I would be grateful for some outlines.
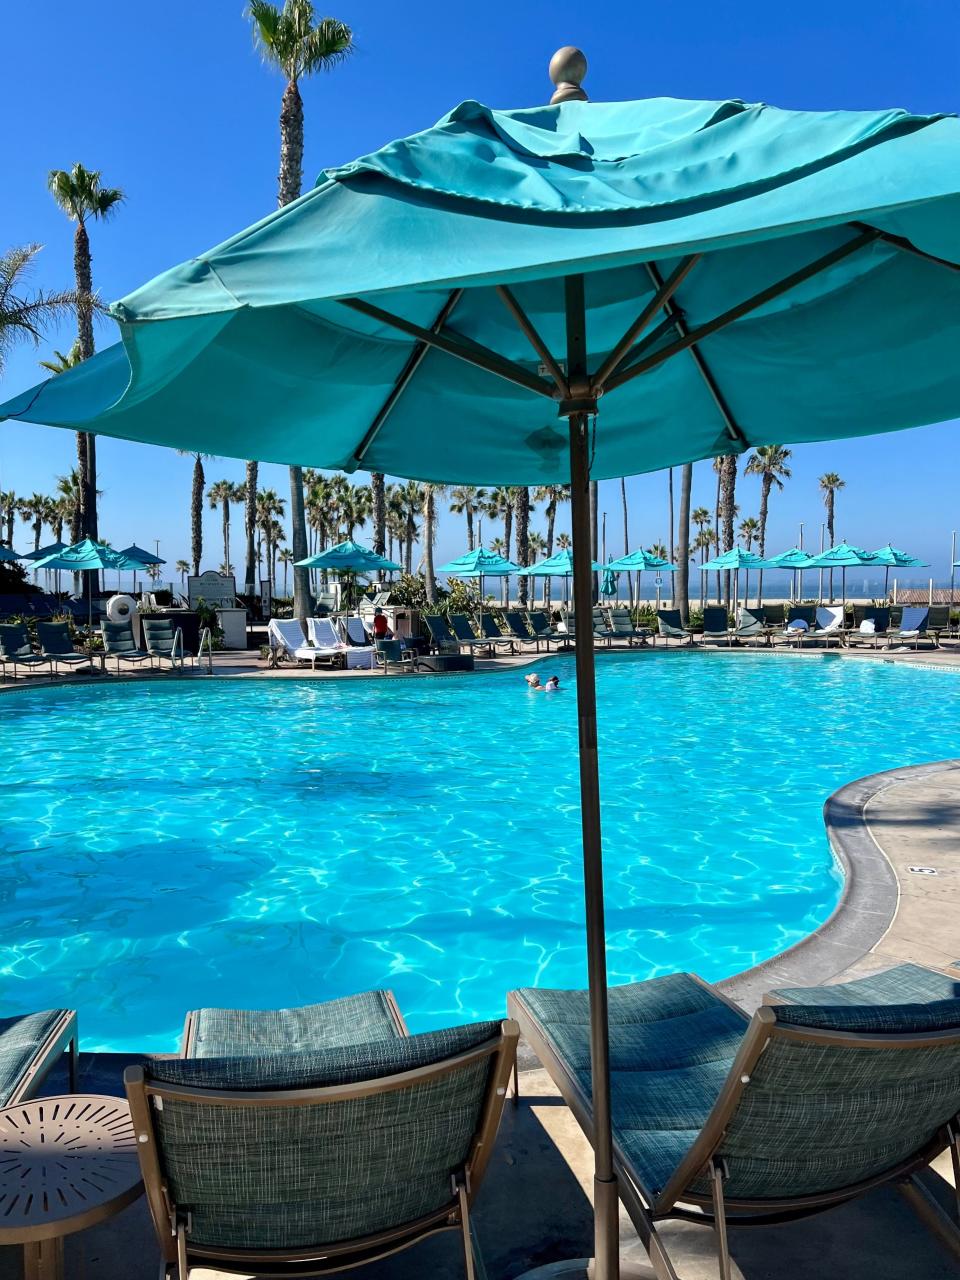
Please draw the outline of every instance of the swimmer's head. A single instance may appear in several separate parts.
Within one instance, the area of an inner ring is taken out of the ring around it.
[[[540,679],[538,674],[534,673],[529,673],[524,678],[529,687],[536,688],[540,686]]]
[[[559,677],[555,676],[551,676],[547,681],[545,687],[549,689],[559,689]]]

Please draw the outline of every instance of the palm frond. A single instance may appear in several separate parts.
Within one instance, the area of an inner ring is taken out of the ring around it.
[[[302,45],[302,74],[307,75],[319,70],[328,70],[347,59],[354,49],[352,29],[346,24],[331,18],[324,18],[304,39]]]
[[[48,187],[56,203],[72,220],[82,222],[86,217],[105,218],[125,197],[121,189],[103,187],[101,180],[101,171],[89,170],[77,162],[69,172],[62,170],[51,170],[48,176]]]

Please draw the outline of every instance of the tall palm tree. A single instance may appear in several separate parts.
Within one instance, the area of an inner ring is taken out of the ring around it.
[[[674,501],[673,466],[668,469],[668,519],[669,523],[668,552],[668,558],[673,564],[675,551],[674,538],[675,523],[674,518]]]
[[[754,517],[747,517],[741,523],[739,527],[739,534],[746,550],[750,552],[754,538],[759,539],[761,526],[759,520]]]
[[[267,64],[280,71],[287,81],[282,97],[280,115],[280,163],[278,181],[278,203],[281,208],[301,195],[304,139],[304,114],[299,82],[317,72],[328,70],[346,58],[353,49],[352,32],[346,24],[330,18],[316,20],[311,0],[285,0],[282,7],[263,0],[250,0],[248,14],[253,26],[254,40]],[[307,557],[307,537],[302,468],[296,465],[289,468],[291,503],[292,544],[295,560]],[[294,568],[294,617],[303,620],[312,612],[309,572],[306,568]]]
[[[426,600],[431,604],[435,603],[437,594],[433,557],[433,549],[436,530],[436,500],[444,495],[445,486],[425,483],[422,487],[423,497],[423,562]]]
[[[23,522],[31,525],[34,536],[34,551],[39,550],[41,543],[42,529],[51,511],[51,498],[34,492],[30,497],[21,499],[18,505],[19,513]]]
[[[626,483],[625,477],[620,477],[622,515],[623,521],[623,555],[629,554],[629,525]],[[627,572],[626,576],[628,591],[629,606],[632,612],[634,605],[634,581],[632,572]]]
[[[203,549],[202,538],[202,522],[205,479],[203,460],[210,459],[211,455],[179,449],[176,451],[182,456],[192,456],[194,460],[191,491],[191,553],[194,575],[199,575]]]
[[[734,523],[736,512],[735,493],[738,465],[738,455],[730,454],[723,457],[721,470],[722,544],[724,553],[734,547]],[[724,572],[724,600],[729,611],[730,606],[731,578],[730,570]]]
[[[371,490],[366,486],[348,484],[340,502],[339,516],[342,523],[342,530],[346,539],[353,541],[357,527],[363,528],[371,511],[372,501]]]
[[[56,204],[76,226],[74,234],[74,264],[78,334],[77,339],[80,360],[90,359],[94,352],[93,321],[95,302],[92,279],[92,257],[87,226],[88,220],[107,220],[125,198],[122,189],[103,186],[100,171],[88,170],[77,162],[70,171],[54,169],[48,174],[48,187]],[[95,435],[78,432],[77,441],[78,466],[81,482],[83,535],[95,539],[98,535],[96,498],[97,478]]]
[[[403,556],[404,572],[409,576],[412,572],[412,564],[413,546],[418,536],[416,520],[423,510],[425,501],[424,486],[415,481],[408,481],[401,489],[404,509],[403,538]]]
[[[514,491],[514,514],[516,529],[516,560],[523,568],[530,564],[529,547],[530,491],[526,486],[519,486]],[[529,579],[524,576],[518,579],[518,603],[521,608],[526,608],[528,604],[528,595]]]
[[[3,372],[5,359],[15,344],[23,340],[31,341],[36,346],[46,328],[62,319],[77,303],[76,291],[43,292],[39,291],[24,292],[26,279],[42,246],[34,243],[23,246],[14,247],[0,254],[0,376]]]
[[[555,484],[535,487],[533,491],[533,500],[538,503],[543,503],[546,522],[546,537],[544,547],[546,558],[553,554],[555,538],[555,522],[559,504],[570,500],[570,484]],[[550,577],[543,579],[543,604],[545,608],[549,606],[550,598]],[[624,514],[626,522],[626,501],[624,493]]]
[[[453,514],[465,516],[468,551],[473,551],[475,547],[474,522],[475,515],[482,514],[487,497],[487,493],[485,489],[474,486],[458,486],[451,489],[449,509]]]
[[[82,533],[80,480],[78,469],[74,468],[68,474],[57,478],[57,495],[68,511],[67,518],[70,530],[70,543],[74,544],[80,540]]]
[[[0,492],[0,518],[5,526],[5,541],[7,546],[12,548],[13,542],[13,536],[14,520],[19,508],[20,499],[13,490]]]
[[[701,527],[692,545],[695,552],[699,552],[701,566],[705,563],[708,555],[715,545],[716,537],[713,529]],[[700,608],[704,607],[706,595],[706,576],[702,571],[700,575]]]
[[[245,565],[244,580],[244,591],[253,597],[257,591],[257,567],[258,559],[255,547],[256,532],[258,527],[256,506],[259,480],[259,465],[257,461],[247,461],[245,468],[244,497]]]
[[[186,560],[180,559],[175,562],[175,570],[180,573],[181,579],[182,589],[186,590],[186,577],[190,570],[190,565]]]
[[[221,514],[222,532],[224,552],[224,563],[230,563],[230,503],[243,501],[244,488],[229,480],[224,479],[214,483],[209,489],[207,495],[210,508],[215,510],[219,507]]]
[[[258,526],[262,534],[264,554],[267,576],[272,586],[273,580],[275,542],[278,525],[277,518],[285,515],[285,503],[273,489],[258,492],[256,506]]]
[[[565,532],[563,532],[557,535],[556,543],[558,551],[569,550],[572,546],[572,540],[570,535]]]
[[[486,509],[487,516],[492,519],[503,519],[503,533],[504,555],[508,560],[511,556],[512,530],[514,507],[514,490],[507,486],[499,486],[488,491]]]
[[[791,470],[787,463],[791,456],[791,450],[780,445],[757,446],[747,463],[744,474],[760,475],[761,479],[761,496],[759,512],[758,549],[761,557],[765,556],[765,539],[769,497],[774,484],[779,490],[783,490],[783,480],[791,477]],[[762,601],[763,570],[759,570],[757,600],[759,605]]]
[[[371,477],[370,489],[371,499],[371,511],[373,523],[373,550],[380,555],[386,555],[386,488],[385,479],[382,473],[372,472]]]
[[[386,496],[386,525],[388,541],[387,558],[394,560],[394,544],[402,548],[404,544],[406,517],[402,486],[396,485],[389,485]]]
[[[823,495],[823,499],[826,509],[826,520],[830,546],[835,545],[835,529],[834,524],[836,495],[845,486],[845,482],[836,472],[828,472],[819,478],[819,487]],[[829,572],[829,598],[831,604],[834,598],[833,589],[833,573],[832,568]]]
[[[690,513],[693,467],[690,462],[681,466],[681,479],[677,559],[678,571],[675,577],[682,621],[686,625],[689,620],[689,584],[690,532],[691,526]],[[678,607],[675,599],[673,607]]]
[[[665,559],[667,558],[667,548],[664,543],[659,541],[653,543],[647,550],[649,555]]]
[[[287,589],[288,569],[293,563],[294,552],[289,548],[285,547],[279,551],[277,558],[279,562],[283,567],[283,596],[287,597]]]

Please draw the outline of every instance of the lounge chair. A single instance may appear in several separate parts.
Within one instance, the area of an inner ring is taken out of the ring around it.
[[[428,629],[431,652],[443,654],[459,654],[460,646],[457,636],[451,631],[446,618],[441,615],[424,614],[423,620]]]
[[[705,606],[703,610],[703,643],[726,644],[732,646],[732,637],[727,609],[723,606]]]
[[[817,605],[794,605],[789,607],[783,631],[774,636],[774,640],[781,640],[787,643],[795,643],[800,645],[805,634],[816,627],[816,621]]]
[[[128,661],[137,664],[144,662],[152,663],[151,655],[137,646],[134,636],[131,622],[113,622],[104,620],[99,623],[104,646],[105,658],[115,658],[119,675],[121,661]]]
[[[657,1222],[678,1216],[715,1227],[721,1280],[731,1277],[726,1227],[777,1223],[839,1205],[885,1182],[898,1185],[951,1246],[960,1253],[960,1229],[928,1196],[914,1175],[949,1145],[960,1160],[960,980],[909,965],[859,982],[811,991],[779,991],[750,1019],[731,1001],[692,974],[676,974],[609,990],[614,1154],[621,1198],[648,1252],[658,1280],[677,1280]],[[588,1138],[592,1137],[588,993],[527,989],[511,993],[507,1002],[524,1035],[560,1090]]]
[[[936,641],[927,634],[928,607],[904,607],[898,628],[887,633],[887,648],[905,647],[912,642],[914,649],[919,648],[920,642],[928,640],[936,648]]]
[[[372,636],[368,632],[362,619],[356,615],[345,618],[344,622],[347,650],[345,655],[347,669],[372,669],[374,665],[375,649]],[[314,639],[312,631],[309,638]]]
[[[26,625],[21,623],[0,624],[0,669],[6,677],[6,664],[12,664],[14,680],[16,678],[18,665],[32,669],[42,666],[51,667],[51,659],[36,653],[31,645]]]
[[[172,670],[178,666],[182,673],[185,658],[194,656],[184,648],[181,628],[172,618],[143,616],[141,621],[144,643],[148,654],[159,661],[168,661]]]
[[[459,648],[465,646],[470,652],[477,647],[491,648],[490,642],[482,637],[477,635],[465,614],[449,614],[448,619],[449,628],[452,632]]]
[[[565,643],[565,637],[557,631],[543,610],[527,610],[526,617],[530,630],[538,641],[546,643],[548,653],[550,642],[561,644]]]
[[[816,641],[828,647],[834,642],[842,646],[844,642],[845,633],[844,629],[845,619],[845,612],[842,606],[820,607],[816,610],[816,626],[810,629],[800,637],[801,648],[804,640]]]
[[[352,649],[344,639],[340,629],[334,620],[328,617],[310,617],[306,619],[307,633],[307,646],[312,650],[311,661],[314,668],[317,662],[325,663],[332,667],[349,666]]]
[[[888,634],[890,619],[890,609],[885,607],[867,606],[859,608],[855,606],[854,613],[854,629],[848,633],[846,639],[848,646],[854,647],[863,644],[870,644],[877,649],[880,639],[885,640]]]
[[[518,610],[506,610],[503,614],[504,622],[508,629],[509,636],[517,645],[535,645],[536,651],[539,652],[540,646],[540,637],[533,633],[524,615]]]
[[[90,656],[75,649],[68,624],[64,622],[37,622],[38,639],[42,656],[51,660],[55,674],[59,662],[69,667],[78,667],[82,665],[92,668],[92,660]]]
[[[604,609],[599,606],[594,606],[592,610],[593,634],[596,639],[606,640],[608,648],[616,637],[616,633],[610,625],[609,620]]]
[[[64,1053],[68,1054],[70,1092],[75,1092],[77,1085],[77,1015],[73,1010],[56,1009],[36,1013],[0,1018],[0,1107],[8,1107],[36,1096],[50,1072],[61,1060]]]
[[[730,639],[742,643],[758,642],[762,644],[767,644],[769,639],[769,631],[759,610],[751,610],[747,608],[741,608],[736,627],[731,634]]]
[[[479,625],[481,636],[494,648],[506,646],[512,654],[516,650],[515,638],[511,635],[505,635],[498,626],[492,614],[488,612],[482,612],[479,619]]]
[[[661,609],[656,612],[658,627],[658,635],[666,640],[677,639],[687,643],[692,643],[692,634],[683,626],[680,609]]]
[[[775,627],[784,628],[786,621],[786,606],[782,603],[768,605],[762,605],[761,610],[762,618],[765,626],[769,628]]]
[[[618,639],[626,639],[631,647],[635,642],[641,645],[646,645],[650,637],[649,629],[635,627],[629,609],[622,606],[614,606],[609,611],[609,618],[610,630],[613,636]]]
[[[515,1022],[484,1022],[415,1036],[378,1034],[368,1042],[351,1035],[332,1047],[293,1052],[256,1047],[242,1056],[154,1059],[124,1072],[146,1195],[162,1257],[162,1276],[186,1280],[193,1266],[257,1275],[322,1275],[388,1256],[440,1231],[454,1230],[462,1242],[467,1280],[477,1274],[469,1216],[495,1141],[519,1034]]]
[[[391,666],[401,670],[414,671],[419,671],[419,656],[417,650],[406,648],[398,639],[384,639],[375,641],[375,662],[383,671],[386,676]]]
[[[936,646],[940,647],[940,635],[950,635],[952,631],[950,616],[951,609],[949,605],[936,604],[929,607],[927,621],[927,632],[933,635]]]
[[[287,658],[296,662],[309,662],[314,670],[317,659],[323,656],[314,644],[307,641],[300,622],[296,619],[270,619],[267,628],[267,637],[271,652],[271,665],[275,666]],[[336,648],[336,655],[339,660],[345,647],[338,638]]]

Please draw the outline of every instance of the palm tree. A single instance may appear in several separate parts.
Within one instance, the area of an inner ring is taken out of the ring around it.
[[[404,511],[403,536],[404,551],[403,555],[404,571],[409,576],[412,572],[412,562],[413,546],[418,536],[416,517],[423,511],[425,502],[424,487],[416,481],[408,481],[402,488],[401,493]]]
[[[845,482],[837,473],[829,472],[819,478],[819,485],[826,509],[826,516],[827,528],[831,548],[835,543],[835,534],[834,523],[836,494],[845,486]],[[833,573],[830,569],[829,576],[829,598],[831,604],[834,598],[833,589]]]
[[[371,489],[366,486],[352,485],[348,483],[339,503],[339,514],[345,538],[352,541],[357,527],[363,528],[371,511],[372,499]]]
[[[671,466],[668,470],[668,515],[669,527],[668,550],[668,558],[673,564],[675,551],[674,540],[674,531],[675,527],[674,518],[674,498],[673,469]]]
[[[505,486],[499,486],[488,491],[486,510],[487,516],[492,519],[502,518],[504,532],[503,541],[505,558],[509,559],[511,554],[512,527],[514,508],[514,492],[512,488]]]
[[[663,559],[667,559],[667,547],[661,542],[656,542],[647,548],[648,554]]]
[[[224,479],[215,483],[208,489],[207,496],[210,508],[215,510],[219,507],[221,511],[223,544],[224,548],[224,563],[230,563],[230,503],[243,501],[244,493],[244,488],[228,480]]]
[[[759,539],[761,526],[759,520],[754,517],[747,517],[741,523],[739,527],[739,534],[746,550],[750,552],[754,538]]]
[[[565,532],[561,532],[557,537],[556,541],[557,549],[560,551],[569,550],[572,545],[572,540],[570,535]]]
[[[51,498],[34,492],[29,498],[20,499],[18,506],[18,511],[24,523],[31,524],[34,536],[34,542],[33,551],[40,549],[43,524],[46,522],[51,509]]]
[[[708,555],[715,545],[716,537],[715,532],[711,529],[701,527],[692,545],[695,552],[699,552],[701,566],[705,563]],[[700,607],[704,606],[706,594],[706,575],[701,571],[700,578],[701,582],[700,591]]]
[[[446,486],[434,484],[424,484],[422,488],[423,496],[423,563],[426,600],[431,604],[435,603],[437,594],[433,557],[433,548],[436,530],[436,500],[444,495]]]
[[[760,556],[765,556],[765,539],[768,511],[769,496],[774,485],[783,490],[783,480],[791,477],[791,471],[787,463],[791,455],[791,450],[779,445],[757,446],[747,463],[744,474],[760,475],[761,479],[761,498],[759,512],[758,547]],[[759,570],[757,599],[758,605],[762,602],[763,570]]]
[[[675,579],[682,621],[686,625],[689,620],[689,571],[690,549],[690,511],[693,467],[691,463],[686,463],[681,468],[681,480],[677,559],[678,569]]]
[[[191,455],[194,459],[191,493],[191,553],[194,575],[199,575],[202,556],[202,521],[205,480],[203,461],[212,455],[178,449],[177,452],[182,456]]]
[[[465,516],[467,536],[467,545],[468,551],[473,551],[475,547],[474,524],[474,516],[482,513],[487,497],[487,493],[485,489],[474,486],[458,486],[450,490],[450,499],[449,510],[454,514]]]
[[[259,475],[258,461],[247,461],[245,469],[244,498],[245,562],[244,583],[245,593],[254,596],[257,590],[257,558],[255,546],[255,535],[258,527],[256,509]]]
[[[382,473],[372,472],[371,477],[370,489],[371,499],[371,508],[373,523],[373,550],[380,555],[386,555],[386,490],[385,479]]]
[[[186,560],[180,559],[176,561],[175,570],[180,573],[181,577],[182,589],[186,590],[186,576],[190,570],[190,565]]]
[[[738,463],[738,454],[723,455],[720,473],[722,527],[722,544],[724,553],[734,547],[734,522],[736,514],[735,491]],[[724,572],[724,599],[729,612],[730,604],[731,580],[730,570]]]
[[[529,547],[530,491],[526,486],[519,486],[514,489],[514,513],[516,525],[516,560],[523,568],[530,564]],[[518,603],[521,609],[528,606],[528,592],[529,580],[526,576],[518,578]]]
[[[621,477],[620,482],[623,523],[623,555],[629,554],[629,524],[626,485],[625,477]],[[626,577],[628,590],[629,606],[632,611],[634,605],[634,582],[632,572],[627,572]]]
[[[257,523],[263,537],[265,560],[267,575],[272,587],[273,581],[275,541],[278,527],[277,518],[285,515],[285,504],[275,491],[269,489],[258,492],[256,505]]]
[[[546,518],[546,538],[544,546],[545,556],[549,557],[553,554],[555,537],[555,522],[559,503],[570,501],[570,484],[555,484],[536,487],[533,491],[533,498],[535,502],[544,504],[544,514]],[[543,579],[543,607],[549,607],[550,595],[550,577]],[[624,495],[624,511],[626,520],[625,493]]]
[[[57,349],[53,350],[55,359],[38,361],[39,366],[55,376],[67,371],[82,362],[83,357],[80,353],[79,341],[75,341],[69,352],[65,354]]]
[[[17,342],[26,339],[38,345],[43,332],[48,326],[57,322],[77,305],[77,295],[74,291],[36,292],[24,293],[25,281],[42,246],[34,243],[9,249],[0,255],[0,375],[2,375],[6,357]]]
[[[278,561],[283,567],[283,596],[287,597],[287,587],[288,567],[293,564],[294,553],[291,549],[285,547],[278,552]]]
[[[48,176],[48,187],[56,204],[76,226],[74,237],[74,263],[78,333],[77,342],[80,361],[88,359],[94,354],[93,317],[95,306],[92,278],[92,258],[87,224],[88,220],[106,220],[125,198],[122,189],[105,187],[101,181],[101,171],[88,170],[77,162],[70,171],[53,169]],[[78,469],[81,477],[82,523],[84,536],[96,539],[98,532],[96,501],[97,473],[95,436],[87,433],[77,433]]]
[[[13,535],[14,519],[19,509],[20,500],[13,490],[0,493],[0,518],[5,526],[5,535],[6,545],[12,549],[13,541]]]
[[[388,548],[387,555],[389,559],[394,560],[394,544],[403,546],[405,535],[405,524],[406,516],[402,486],[392,485],[388,487],[386,498],[386,527],[388,542]]]
[[[304,112],[298,82],[317,72],[330,69],[347,57],[352,50],[352,32],[346,24],[330,18],[316,20],[311,0],[285,0],[281,8],[264,0],[250,0],[248,14],[253,26],[254,40],[267,64],[280,71],[287,81],[282,97],[280,115],[280,156],[278,204],[282,208],[301,195],[304,137]],[[289,468],[291,500],[292,544],[295,560],[307,557],[307,540],[302,468],[296,465]],[[294,617],[303,620],[312,612],[309,572],[306,568],[294,568]]]

